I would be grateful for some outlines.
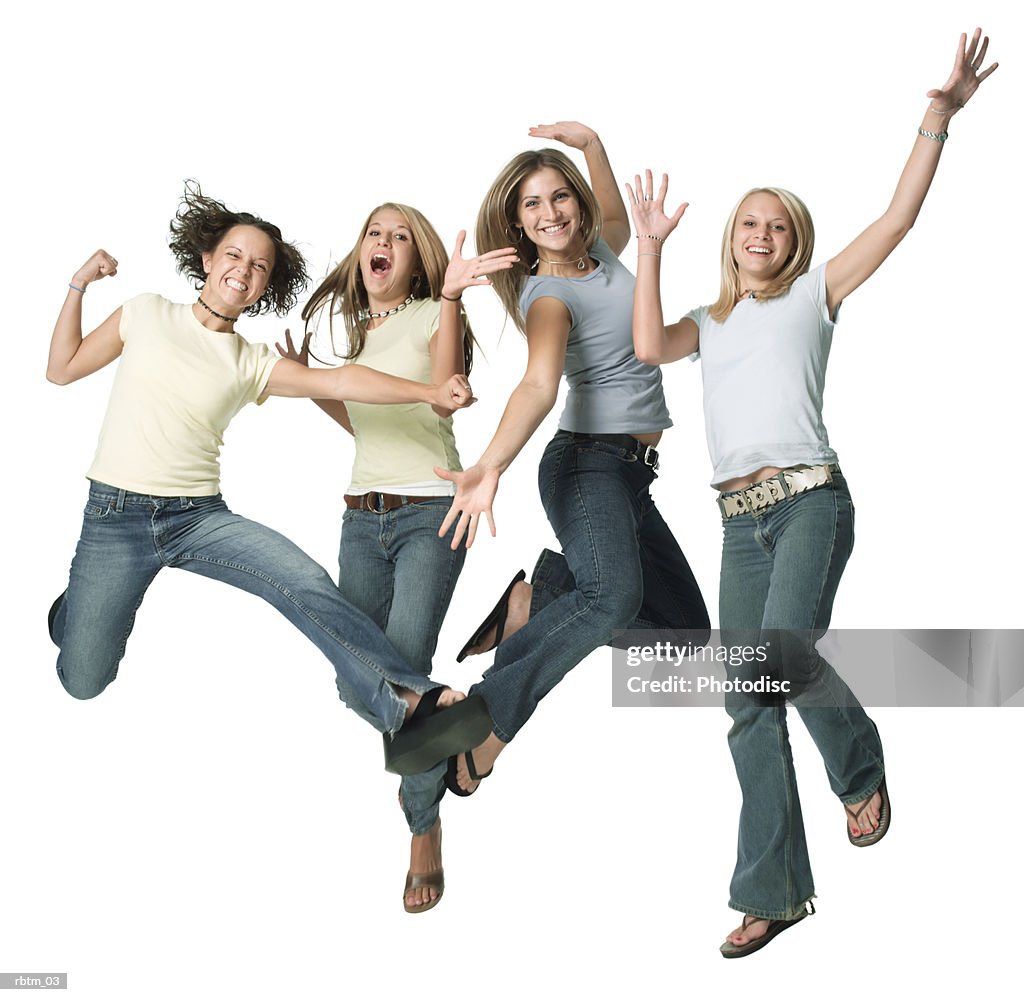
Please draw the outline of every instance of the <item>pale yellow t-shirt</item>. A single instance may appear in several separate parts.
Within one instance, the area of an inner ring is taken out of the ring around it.
[[[450,496],[455,492],[452,484],[437,478],[433,471],[435,466],[454,471],[462,470],[456,447],[451,417],[440,417],[426,404],[381,405],[345,402],[355,434],[356,453],[348,493],[359,494],[375,490],[426,496]],[[354,362],[392,375],[424,383],[431,382],[430,340],[439,328],[440,302],[421,298],[367,333],[364,349]],[[325,362],[340,363],[345,360],[333,353],[329,339],[322,334],[312,344],[313,355]]]
[[[225,430],[236,413],[248,402],[262,402],[271,371],[279,358],[266,344],[248,344],[239,334],[210,331],[195,318],[191,305],[173,303],[155,294],[143,294],[123,304],[119,332],[124,345],[89,478],[138,493],[162,496],[207,496],[219,493],[219,456]]]

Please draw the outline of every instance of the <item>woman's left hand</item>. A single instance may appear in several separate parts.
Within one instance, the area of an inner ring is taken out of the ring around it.
[[[285,338],[286,346],[284,347],[279,343],[275,343],[276,352],[284,358],[286,358],[308,367],[309,349],[309,341],[313,332],[308,332],[305,336],[302,343],[301,349],[296,349],[293,343],[290,333],[290,329],[286,329],[285,334]]]
[[[519,259],[514,247],[501,248],[469,259],[463,259],[462,250],[466,237],[466,231],[459,232],[444,279],[441,295],[448,300],[457,300],[467,288],[474,286],[487,286],[492,284],[487,275],[493,272],[510,269]]]
[[[530,128],[529,133],[530,137],[549,139],[580,150],[585,150],[592,143],[598,140],[598,134],[592,129],[578,122],[572,121],[562,121],[551,124],[535,126]]]
[[[987,50],[989,40],[986,35],[983,39],[981,28],[977,28],[968,47],[966,34],[961,35],[951,74],[943,88],[930,90],[927,95],[932,101],[932,110],[938,114],[951,116],[960,110],[974,94],[980,84],[998,67],[998,63],[994,63],[985,69],[981,69]]]
[[[672,216],[668,216],[665,210],[665,202],[668,186],[668,175],[663,173],[661,184],[657,195],[653,190],[653,173],[648,169],[643,183],[639,174],[635,176],[635,188],[626,184],[634,224],[638,238],[646,236],[663,241],[674,231],[689,204],[683,202]]]

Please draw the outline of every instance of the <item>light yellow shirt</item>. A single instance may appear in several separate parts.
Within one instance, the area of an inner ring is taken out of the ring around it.
[[[119,333],[124,344],[94,460],[86,476],[126,490],[160,496],[207,496],[219,493],[219,456],[225,430],[236,413],[248,402],[262,402],[270,374],[279,357],[265,344],[249,344],[239,334],[210,331],[195,318],[191,305],[172,303],[155,294],[142,294],[123,305]]]
[[[355,434],[356,454],[348,493],[358,494],[376,490],[427,496],[449,496],[454,493],[453,485],[437,478],[432,469],[436,466],[454,471],[462,470],[455,442],[451,417],[440,417],[426,404],[381,405],[345,402]],[[362,352],[354,362],[396,376],[424,383],[431,383],[430,340],[439,328],[440,302],[428,299],[419,299],[369,332]],[[340,363],[345,361],[331,351],[329,339],[322,335],[312,346],[314,355],[325,362]]]

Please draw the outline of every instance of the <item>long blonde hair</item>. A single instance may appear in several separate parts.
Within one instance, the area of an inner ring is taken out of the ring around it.
[[[512,245],[516,247],[520,260],[510,269],[497,272],[489,276],[505,311],[521,332],[525,333],[525,321],[519,309],[519,297],[524,281],[532,274],[538,259],[536,247],[517,225],[519,187],[528,176],[541,169],[548,167],[557,170],[563,175],[576,196],[580,206],[580,234],[583,239],[585,253],[589,254],[601,232],[602,222],[600,207],[588,183],[574,163],[560,150],[542,149],[520,153],[504,167],[489,189],[479,210],[476,229],[476,247],[480,254]]]
[[[747,191],[735,205],[726,224],[721,247],[721,277],[720,296],[709,312],[712,319],[721,323],[728,317],[742,292],[737,263],[732,251],[732,243],[737,219],[742,204],[752,195],[765,193],[775,196],[784,206],[793,224],[794,248],[788,261],[766,289],[757,291],[757,301],[774,298],[786,292],[795,279],[808,271],[814,247],[814,226],[809,210],[799,197],[785,189],[774,187],[759,187]]]
[[[367,217],[353,248],[321,282],[300,314],[308,331],[311,320],[323,310],[327,312],[331,345],[335,355],[351,361],[359,357],[365,346],[368,330],[369,299],[362,278],[359,259],[362,243],[371,222],[381,210],[394,211],[402,216],[410,229],[419,261],[419,268],[414,274],[410,291],[414,299],[439,300],[449,259],[438,233],[424,215],[414,208],[400,203],[386,202],[374,208]],[[475,339],[464,315],[464,358],[466,375],[471,371]],[[347,348],[343,353],[338,351],[334,341],[333,320],[337,314],[344,320]]]

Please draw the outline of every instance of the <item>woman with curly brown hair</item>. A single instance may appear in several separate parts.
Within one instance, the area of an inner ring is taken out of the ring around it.
[[[176,304],[150,293],[130,299],[90,334],[82,336],[82,300],[90,283],[117,274],[118,260],[100,249],[75,273],[52,336],[46,378],[61,385],[83,378],[120,358],[96,455],[87,475],[91,482],[82,531],[67,589],[50,610],[50,633],[60,650],[57,672],[68,693],[83,700],[97,696],[115,677],[138,609],[149,585],[163,567],[182,568],[232,585],[265,599],[308,637],[334,664],[340,698],[375,727],[390,735],[389,768],[396,772],[419,771],[479,739],[479,726],[490,727],[482,710],[409,668],[375,625],[342,597],[324,570],[284,536],[230,512],[219,493],[219,454],[224,431],[234,415],[248,402],[262,403],[269,395],[329,398],[381,403],[425,403],[454,410],[473,401],[468,381],[461,373],[440,386],[400,379],[359,366],[316,372],[274,354],[265,344],[249,344],[233,328],[242,314],[287,313],[307,280],[303,258],[277,227],[251,214],[232,211],[189,185],[172,226],[171,247],[179,266],[201,292],[193,304]],[[421,707],[414,726],[402,728],[408,714]],[[435,706],[454,707],[431,716]]]

